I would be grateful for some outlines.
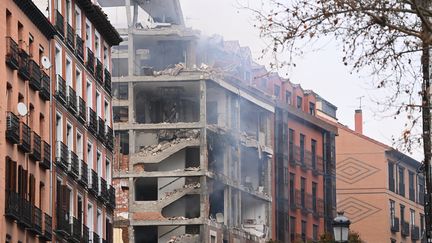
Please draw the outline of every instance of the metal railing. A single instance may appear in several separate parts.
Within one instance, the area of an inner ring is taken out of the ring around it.
[[[20,141],[20,122],[18,116],[17,116],[12,112],[7,112],[6,119],[6,137],[8,141],[14,144],[18,144]]]
[[[66,43],[70,48],[74,49],[75,47],[75,31],[69,23],[67,23],[66,26],[67,31],[66,34]]]
[[[20,129],[20,142],[18,146],[18,148],[27,153],[30,153],[31,147],[31,133],[32,133],[31,129],[28,125],[23,122],[21,122]]]
[[[64,36],[65,31],[64,28],[64,18],[58,10],[56,10],[55,27],[57,30],[61,35],[62,36]]]
[[[59,75],[57,75],[56,95],[56,97],[61,103],[66,104],[66,81]]]
[[[29,155],[32,159],[36,161],[40,161],[41,159],[41,146],[42,148],[41,141],[41,137],[35,132],[32,133],[31,142],[31,152]]]
[[[76,42],[75,53],[79,60],[82,61],[84,60],[84,42],[82,38],[78,35],[76,35],[75,40]]]
[[[78,97],[78,119],[81,123],[85,124],[86,120],[86,103],[83,99],[82,97]]]
[[[30,74],[29,59],[29,55],[25,50],[21,49],[19,49],[19,62],[18,75],[24,80],[29,80],[30,78]]]
[[[81,160],[80,174],[78,179],[81,184],[85,187],[89,186],[88,185],[88,176],[89,178],[88,172],[88,168],[87,163],[84,162],[86,161]]]
[[[51,157],[51,145],[49,144],[45,141],[43,141],[43,158],[40,162],[39,165],[44,168],[46,169],[50,169],[51,165],[50,164],[51,160],[50,155]]]
[[[57,141],[56,144],[56,162],[57,166],[63,169],[63,170],[67,170],[68,168],[69,158],[68,160],[69,154],[68,147],[62,142],[61,141]]]
[[[68,86],[67,93],[67,106],[72,113],[75,114],[77,113],[77,98],[75,90],[70,86]]]
[[[32,59],[30,60],[29,61],[29,65],[30,75],[29,82],[29,86],[35,90],[40,90],[41,84],[41,80],[42,72],[38,64]]]
[[[107,93],[111,95],[111,89],[112,91],[111,82],[111,75],[108,69],[106,67],[104,70],[104,87],[107,92]]]
[[[19,67],[19,48],[17,43],[10,37],[6,37],[6,62],[9,67],[15,70],[17,70]]]
[[[42,99],[46,101],[50,100],[50,92],[51,94],[50,85],[50,78],[45,72],[41,72],[41,86],[40,90],[39,95]]]
[[[91,48],[87,48],[87,56],[86,67],[90,73],[94,74],[95,58],[93,52],[89,49]]]
[[[103,85],[103,66],[101,61],[97,58],[96,57],[96,62],[95,77],[98,82],[102,85]]]
[[[69,151],[69,164],[68,171],[74,178],[78,178],[79,174],[79,159],[77,155],[73,151]]]
[[[94,134],[97,133],[97,117],[95,111],[93,111],[93,109],[89,107],[88,110],[88,117],[87,122],[88,130],[92,133]]]

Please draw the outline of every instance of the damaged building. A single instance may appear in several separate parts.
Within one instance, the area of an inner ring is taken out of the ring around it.
[[[232,45],[217,37],[204,39],[195,31],[184,26],[182,14],[178,0],[98,0],[100,4],[111,19],[124,40],[112,53],[113,63],[113,115],[116,144],[113,184],[116,189],[115,234],[117,242],[239,242],[265,242],[273,237],[273,155],[274,100],[252,86],[252,63],[248,49],[233,50]]]

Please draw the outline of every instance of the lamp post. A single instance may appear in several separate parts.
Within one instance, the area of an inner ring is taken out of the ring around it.
[[[350,221],[348,218],[343,215],[344,213],[343,211],[337,213],[337,217],[335,218],[334,219],[332,225],[333,226],[335,242],[343,243],[348,242],[349,227],[351,222]]]

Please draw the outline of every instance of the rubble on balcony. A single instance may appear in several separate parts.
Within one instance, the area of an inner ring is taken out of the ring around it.
[[[160,200],[164,200],[178,193],[186,191],[188,189],[196,189],[200,188],[200,183],[192,183],[190,184],[184,185],[182,188],[173,190],[174,191],[165,192],[165,196],[162,198],[160,198]]]
[[[196,130],[188,130],[185,132],[180,131],[176,133],[176,138],[170,141],[163,141],[160,143],[156,145],[152,145],[146,146],[140,149],[139,154],[141,156],[156,155],[161,152],[177,144],[179,144],[185,141],[190,141],[198,138],[200,133],[199,130],[195,129]]]
[[[196,243],[200,242],[199,239],[199,235],[194,234],[184,234],[182,235],[174,236],[166,243]]]

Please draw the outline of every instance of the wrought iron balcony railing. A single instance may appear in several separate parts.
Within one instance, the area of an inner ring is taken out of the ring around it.
[[[78,35],[77,34],[75,38],[76,42],[75,53],[78,58],[82,63],[84,59],[84,42],[80,36]]]
[[[82,239],[81,243],[86,243],[90,242],[90,235],[89,228],[85,225],[83,225],[82,232]]]
[[[39,165],[45,169],[50,169],[51,167],[50,163],[51,161],[51,145],[49,144],[45,141],[43,141],[43,157],[39,164]]]
[[[68,109],[73,113],[71,114],[76,114],[77,112],[77,98],[75,90],[70,86],[68,86],[67,93],[67,105]]]
[[[43,225],[44,225],[43,231],[43,235],[42,235],[39,237],[46,241],[51,241],[52,239],[52,217],[49,215],[45,213],[44,214],[44,221]]]
[[[24,80],[29,80],[30,78],[30,74],[29,59],[29,55],[25,50],[21,49],[19,49],[19,62],[18,75]]]
[[[64,210],[65,209],[57,208],[57,219],[56,224],[57,222],[56,232],[64,236],[65,237],[69,237],[71,234],[71,226],[69,221],[70,221],[70,213]]]
[[[32,227],[28,230],[30,230],[36,234],[38,235],[42,235],[43,234],[42,227],[42,210],[37,207],[34,205],[32,205]]]
[[[115,201],[115,189],[111,184],[109,187],[109,196],[108,205],[111,209],[115,209],[116,202]]]
[[[414,240],[419,240],[420,238],[420,231],[418,226],[413,225],[411,228],[411,239]]]
[[[11,68],[15,70],[17,70],[19,67],[19,48],[17,43],[10,37],[6,37],[6,64]]]
[[[88,113],[87,126],[90,133],[95,134],[97,133],[97,117],[95,111],[89,107],[88,109]]]
[[[30,73],[29,86],[34,89],[34,90],[39,91],[41,87],[41,82],[42,72],[40,66],[32,59],[30,60],[29,61],[29,67]]]
[[[99,183],[98,174],[94,170],[89,168],[89,182],[90,182],[89,186],[89,190],[94,196],[98,196],[99,190]]]
[[[31,152],[29,155],[29,157],[36,161],[41,161],[41,154],[42,150],[41,137],[35,132],[32,133],[31,142]]]
[[[5,216],[11,219],[16,220],[20,220],[20,197],[18,193],[14,191],[8,190],[6,190],[5,199]]]
[[[56,95],[57,100],[58,100],[63,104],[65,105],[66,103],[66,81],[59,75],[57,75]]]
[[[75,31],[69,23],[67,23],[66,26],[66,31],[67,29],[66,36],[66,42],[67,46],[68,46],[72,49],[76,48],[75,47]]]
[[[87,56],[86,67],[90,73],[94,74],[95,58],[93,52],[89,49],[91,48],[87,48]]]
[[[84,101],[82,97],[78,97],[78,117],[77,117],[79,121],[83,124],[85,124],[86,120],[86,102]]]
[[[68,161],[69,153],[68,148],[63,142],[59,141],[57,141],[56,144],[56,163],[59,168],[61,168],[66,171],[68,168]]]
[[[51,94],[50,87],[50,78],[45,72],[41,72],[41,86],[40,90],[39,95],[42,99],[46,101],[50,100],[50,92]]]
[[[65,30],[64,29],[64,18],[58,10],[56,10],[55,27],[61,36],[62,37],[64,37]]]
[[[31,129],[28,125],[23,122],[21,122],[20,129],[20,143],[18,146],[19,149],[26,153],[30,153],[31,147],[31,133],[32,133]]]
[[[112,91],[111,82],[111,75],[109,71],[105,67],[104,72],[104,87],[107,92],[107,93],[111,95],[111,89]]]
[[[86,162],[82,160],[81,159],[80,168],[80,174],[78,178],[79,184],[80,182],[82,186],[87,187],[88,185],[88,176],[89,178],[88,171],[88,167]]]
[[[98,117],[98,132],[97,134],[99,139],[103,142],[105,141],[105,122],[102,118]]]
[[[99,197],[102,201],[107,202],[109,198],[108,193],[107,183],[105,179],[101,177],[99,177],[99,191],[98,195]]]
[[[101,61],[97,58],[96,57],[96,62],[95,77],[98,82],[102,85],[103,85],[103,66]]]
[[[102,243],[99,235],[95,232],[93,232],[93,239],[92,243]]]
[[[82,227],[82,222],[76,218],[74,217],[72,217],[72,224],[71,222],[72,230],[72,234],[69,241],[79,243],[81,240],[82,234],[81,225]]]
[[[401,222],[401,235],[405,237],[408,236],[409,236],[410,230],[409,231],[409,226],[410,226],[408,222],[402,221]]]
[[[113,129],[111,128],[107,125],[105,131],[106,129],[105,143],[106,147],[111,151],[113,150],[114,142]]]
[[[18,144],[20,141],[20,121],[18,117],[12,112],[7,112],[6,119],[6,139],[13,144]]]
[[[79,174],[79,159],[77,155],[72,151],[69,151],[69,165],[68,170],[69,174],[71,174],[73,178],[78,178]]]
[[[19,208],[20,206],[20,220],[18,220],[18,223],[26,228],[31,228],[32,226],[32,204],[26,199],[22,197],[19,198],[20,203]]]

